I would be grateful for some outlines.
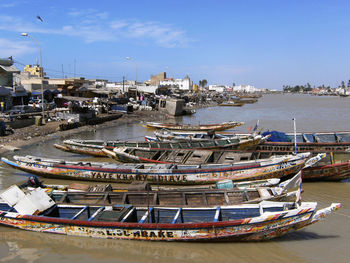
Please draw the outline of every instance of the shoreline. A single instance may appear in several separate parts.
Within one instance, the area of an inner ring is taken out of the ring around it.
[[[97,125],[86,125],[72,129],[63,131],[58,130],[60,124],[65,123],[64,121],[56,122],[49,122],[42,126],[38,126],[32,125],[24,128],[16,129],[14,133],[6,136],[0,137],[0,154],[17,151],[24,147],[26,147],[37,143],[42,142],[48,141],[57,138],[62,138],[67,136],[85,131],[101,129],[108,127],[112,127],[117,125],[131,123],[137,123],[143,121],[158,121],[170,118],[174,116],[170,116],[165,113],[157,111],[136,111],[130,114],[123,114],[123,116],[118,119],[110,121],[105,122]]]

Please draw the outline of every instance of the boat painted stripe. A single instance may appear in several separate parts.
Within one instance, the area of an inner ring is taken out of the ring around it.
[[[140,223],[144,223],[144,222],[152,211],[153,209],[153,207],[150,207],[143,216],[139,222]]]
[[[90,207],[88,206],[86,206],[82,209],[76,214],[70,219],[73,220],[74,220],[78,217],[86,210]]]
[[[222,207],[218,206],[215,213],[214,222],[218,222],[221,209],[221,208]]]
[[[10,161],[10,160],[3,157],[1,159],[2,162],[8,165],[15,167],[19,167],[19,166],[16,162]]]
[[[123,218],[122,222],[104,222],[96,221],[76,220],[55,218],[45,217],[40,216],[20,215],[15,217],[11,216],[7,217],[5,214],[4,218],[15,219],[43,223],[51,223],[67,225],[74,225],[92,227],[97,227],[106,228],[111,227],[128,228],[135,227],[133,228],[156,229],[161,229],[159,228],[168,229],[196,229],[218,227],[226,227],[244,225],[255,225],[264,224],[275,221],[277,220],[266,221],[263,217],[260,221],[249,223],[255,218],[250,218],[228,221],[211,222],[193,223],[177,223],[173,224],[165,223],[134,223],[124,222],[127,216]],[[308,212],[299,214],[295,214],[288,216],[284,216],[276,220],[292,218],[296,218],[310,214],[311,217],[315,210],[313,210]],[[132,210],[127,214],[129,215]],[[0,211],[0,214],[4,211]]]
[[[42,165],[49,167],[65,169],[86,170],[94,171],[109,172],[115,173],[117,172],[121,173],[140,174],[144,169],[144,173],[157,175],[161,175],[184,174],[184,173],[189,174],[205,173],[220,172],[231,171],[242,170],[246,170],[258,168],[265,168],[267,167],[281,164],[283,162],[279,162],[272,165],[256,166],[232,166],[221,168],[212,168],[202,169],[204,168],[196,169],[173,169],[159,168],[165,170],[169,170],[169,172],[154,173],[148,171],[148,168],[141,169],[137,169],[137,171],[133,171],[134,168],[130,169],[114,168],[97,168],[91,170],[92,166],[88,167],[73,165],[69,165],[57,164],[55,163],[51,165]],[[286,168],[280,169],[275,171],[281,171],[290,169],[304,164],[302,162],[298,164],[292,165]],[[288,161],[283,163],[288,163]]]
[[[121,221],[121,222],[125,222],[125,221],[136,209],[134,206]]]
[[[103,206],[99,208],[88,220],[88,221],[92,221],[99,213],[105,209],[105,207]]]
[[[182,208],[179,208],[173,219],[171,224],[175,224],[182,211]]]

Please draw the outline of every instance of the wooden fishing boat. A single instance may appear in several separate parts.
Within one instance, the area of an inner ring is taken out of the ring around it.
[[[63,141],[64,145],[54,144],[54,147],[61,150],[69,152],[89,155],[96,156],[106,156],[102,149],[114,150],[114,148],[125,147],[150,148],[157,148],[180,149],[219,149],[223,148],[234,149],[246,149],[255,146],[268,138],[269,137],[263,137],[260,135],[254,135],[256,136],[239,137],[199,142],[201,141],[172,142],[148,142],[126,141],[113,141],[91,140],[67,140]]]
[[[229,164],[248,161],[259,161],[254,153],[255,152],[240,152],[232,150],[195,150],[173,149],[145,149],[139,148],[125,147],[123,148],[116,148],[112,151],[105,149],[102,150],[106,153],[106,155],[120,162],[131,163],[153,163],[176,164],[200,165],[205,164]],[[326,154],[320,154],[313,158],[320,160],[326,156]],[[273,156],[269,156],[270,159]]]
[[[221,103],[220,102],[219,106],[227,106],[236,107],[240,107],[244,105],[245,103],[246,102],[238,101],[225,101]]]
[[[346,151],[350,151],[350,131],[345,131],[343,132],[334,132],[300,133],[296,133],[296,140],[297,152],[329,152]],[[291,152],[295,151],[295,142],[293,133],[277,133],[277,137],[270,132],[264,133],[265,134],[272,135],[269,140],[264,142],[263,144],[256,148],[257,151],[284,152]]]
[[[250,160],[258,160],[264,158],[269,158],[274,155],[270,153],[269,154],[250,151],[251,152],[243,152],[232,150],[180,150],[158,149],[121,148],[117,148],[112,152],[108,150],[104,150],[108,156],[120,162],[137,163],[166,163],[195,165],[204,164],[225,164]],[[312,167],[307,167],[303,169],[303,181],[339,181],[350,178],[350,152],[325,155],[327,154],[319,154],[313,153],[315,159],[317,160]]]
[[[274,131],[272,132],[265,132],[260,135],[269,136],[266,140],[262,142],[256,147],[255,151],[263,151],[276,153],[281,152],[287,152],[291,153],[295,151],[295,141],[294,137],[296,137],[297,144],[297,152],[312,152],[316,151],[321,152],[350,151],[350,131],[326,132],[312,132],[296,133],[296,136],[292,133],[282,133]],[[229,134],[231,133],[199,132],[188,132],[163,130],[153,132],[159,140],[170,141],[186,141],[199,140],[201,141],[217,139],[243,137],[252,136],[252,134],[241,133]]]
[[[290,176],[297,173],[302,169],[309,157],[310,153],[302,153],[304,154],[290,155],[253,161],[239,162],[231,164],[214,164],[192,165],[156,164],[122,164],[112,163],[63,161],[65,160],[43,158],[32,156],[14,156],[14,162],[5,158],[1,158],[2,162],[14,168],[22,170],[29,173],[46,177],[55,178],[98,181],[103,182],[114,182],[129,183],[133,181],[144,181],[156,184],[176,184],[180,185],[191,184],[209,184],[226,179],[236,181],[248,181],[275,178],[281,178],[286,179]]]
[[[350,131],[343,131],[341,132],[296,133],[297,147],[297,152],[310,152],[314,155],[323,152],[327,153],[326,158],[322,159],[316,166],[309,168],[303,170],[303,181],[338,181],[350,178]],[[253,149],[246,149],[245,152],[249,152],[254,155],[254,158],[268,158],[273,155],[278,155],[291,154],[295,151],[294,134],[292,133],[287,133],[277,137],[285,142],[271,142],[270,139],[275,140],[274,136],[259,144]],[[157,138],[169,141],[180,141],[193,140],[192,137],[201,140],[205,140],[210,136],[206,133],[200,132],[180,132],[160,130],[155,132]],[[220,137],[245,136],[249,134],[229,134],[215,133],[210,135],[214,138]],[[267,136],[272,134],[266,133],[262,133]]]
[[[155,137],[149,136],[145,136],[145,140],[148,141],[173,141],[171,142],[178,141],[205,141],[219,139],[242,138],[248,138],[253,136],[255,136],[251,134],[243,135],[238,135],[230,133],[217,133],[213,131],[203,132],[195,132],[185,131],[179,132],[181,131],[174,131],[165,129],[155,130],[154,133]]]
[[[258,160],[259,152],[240,152],[227,150],[223,151],[197,150],[177,150],[155,149],[120,148],[113,151],[104,150],[110,157],[120,162],[147,163],[167,163],[199,165],[200,164],[221,164],[239,162],[245,160]],[[348,153],[348,160],[335,163],[329,160],[330,154],[326,159],[326,154],[317,154],[313,157],[319,162],[312,167],[303,168],[302,173],[304,181],[339,181],[350,178],[350,153]],[[274,156],[270,154],[264,158]]]
[[[264,202],[257,204],[250,204],[227,206],[208,206],[195,208],[191,207],[140,207],[128,205],[112,206],[72,205],[64,205],[56,204],[41,213],[32,215],[17,211],[15,207],[5,203],[0,203],[0,224],[21,229],[39,232],[88,237],[116,239],[126,239],[158,241],[256,241],[274,238],[317,222],[332,212],[341,207],[340,203],[334,203],[330,206],[317,211],[317,202],[304,202],[300,204],[285,202]]]
[[[232,121],[228,122],[224,122],[220,124],[206,124],[198,125],[182,124],[166,123],[150,122],[146,122],[146,123],[142,125],[148,128],[165,129],[173,130],[190,131],[208,131],[212,130],[217,131],[228,129],[244,125],[244,122],[239,122]]]
[[[248,103],[249,104],[255,103],[259,100],[256,98],[243,98],[239,97],[241,98],[231,98],[230,100],[233,102],[240,103],[244,103],[244,104]]]
[[[90,186],[86,184],[76,183],[67,186],[57,185],[48,185],[28,183],[18,186],[25,191],[30,191],[35,188],[40,187],[44,189],[56,204],[115,205],[162,206],[200,207],[211,205],[232,205],[246,203],[258,203],[264,200],[273,201],[295,202],[299,200],[300,196],[301,178],[301,171],[292,178],[274,187],[250,187],[242,189],[236,188],[178,188],[174,189],[162,188],[157,190],[152,188],[148,183],[134,184],[130,184],[128,188],[114,188],[110,185],[100,185]],[[223,182],[218,185],[218,187],[224,187],[234,185]]]

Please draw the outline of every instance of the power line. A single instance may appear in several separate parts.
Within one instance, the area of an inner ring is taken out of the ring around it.
[[[122,79],[122,76],[120,75],[112,75],[94,74],[85,74],[68,72],[64,72],[65,75],[76,75],[89,78],[96,78],[94,77],[99,76],[102,78],[115,78]],[[45,71],[48,72],[54,72],[49,74],[51,75],[49,76],[61,76],[62,74],[62,70],[58,70],[47,68],[45,68]],[[24,66],[29,65],[27,64],[29,63],[25,64],[19,61],[13,59],[14,63]],[[56,73],[58,74],[53,74]]]

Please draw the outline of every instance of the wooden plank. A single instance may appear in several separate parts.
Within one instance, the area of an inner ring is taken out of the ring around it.
[[[68,192],[64,193],[60,200],[59,199],[58,203],[68,203],[68,201],[66,199],[68,195]]]
[[[228,196],[227,189],[224,193],[224,197],[227,205],[231,204],[230,203],[230,201]]]
[[[144,223],[144,221],[148,218],[150,213],[152,213],[153,209],[153,207],[149,207],[149,208],[146,212],[142,217],[139,222],[140,223]]]
[[[125,222],[126,219],[134,212],[136,208],[134,207],[126,214],[128,215],[124,215],[126,216],[121,220],[121,222]]]
[[[249,201],[249,197],[246,191],[243,191],[243,194],[246,199],[246,201]]]
[[[186,194],[184,193],[182,193],[182,197],[183,205],[186,205],[187,204],[186,199]]]
[[[208,202],[207,197],[205,192],[202,192],[202,196],[203,202],[204,205],[208,205]]]
[[[159,205],[159,202],[157,202],[158,198],[158,192],[155,192],[153,196],[153,205]]]
[[[104,195],[103,199],[103,203],[105,204],[107,199],[108,199],[108,202],[110,205],[111,201],[109,197],[109,193],[107,191]]]
[[[88,221],[92,221],[99,213],[105,209],[105,207],[103,206],[99,208],[88,220]]]
[[[219,205],[216,210],[214,218],[214,222],[218,222],[219,220],[221,211],[221,207]]]
[[[121,204],[126,204],[127,194],[129,194],[125,192],[123,195],[122,201]]]
[[[86,206],[83,208],[76,214],[70,219],[73,220],[74,220],[78,217],[87,209],[88,209],[89,206]]]
[[[182,208],[179,208],[173,219],[171,224],[175,224],[177,220],[182,212]]]

